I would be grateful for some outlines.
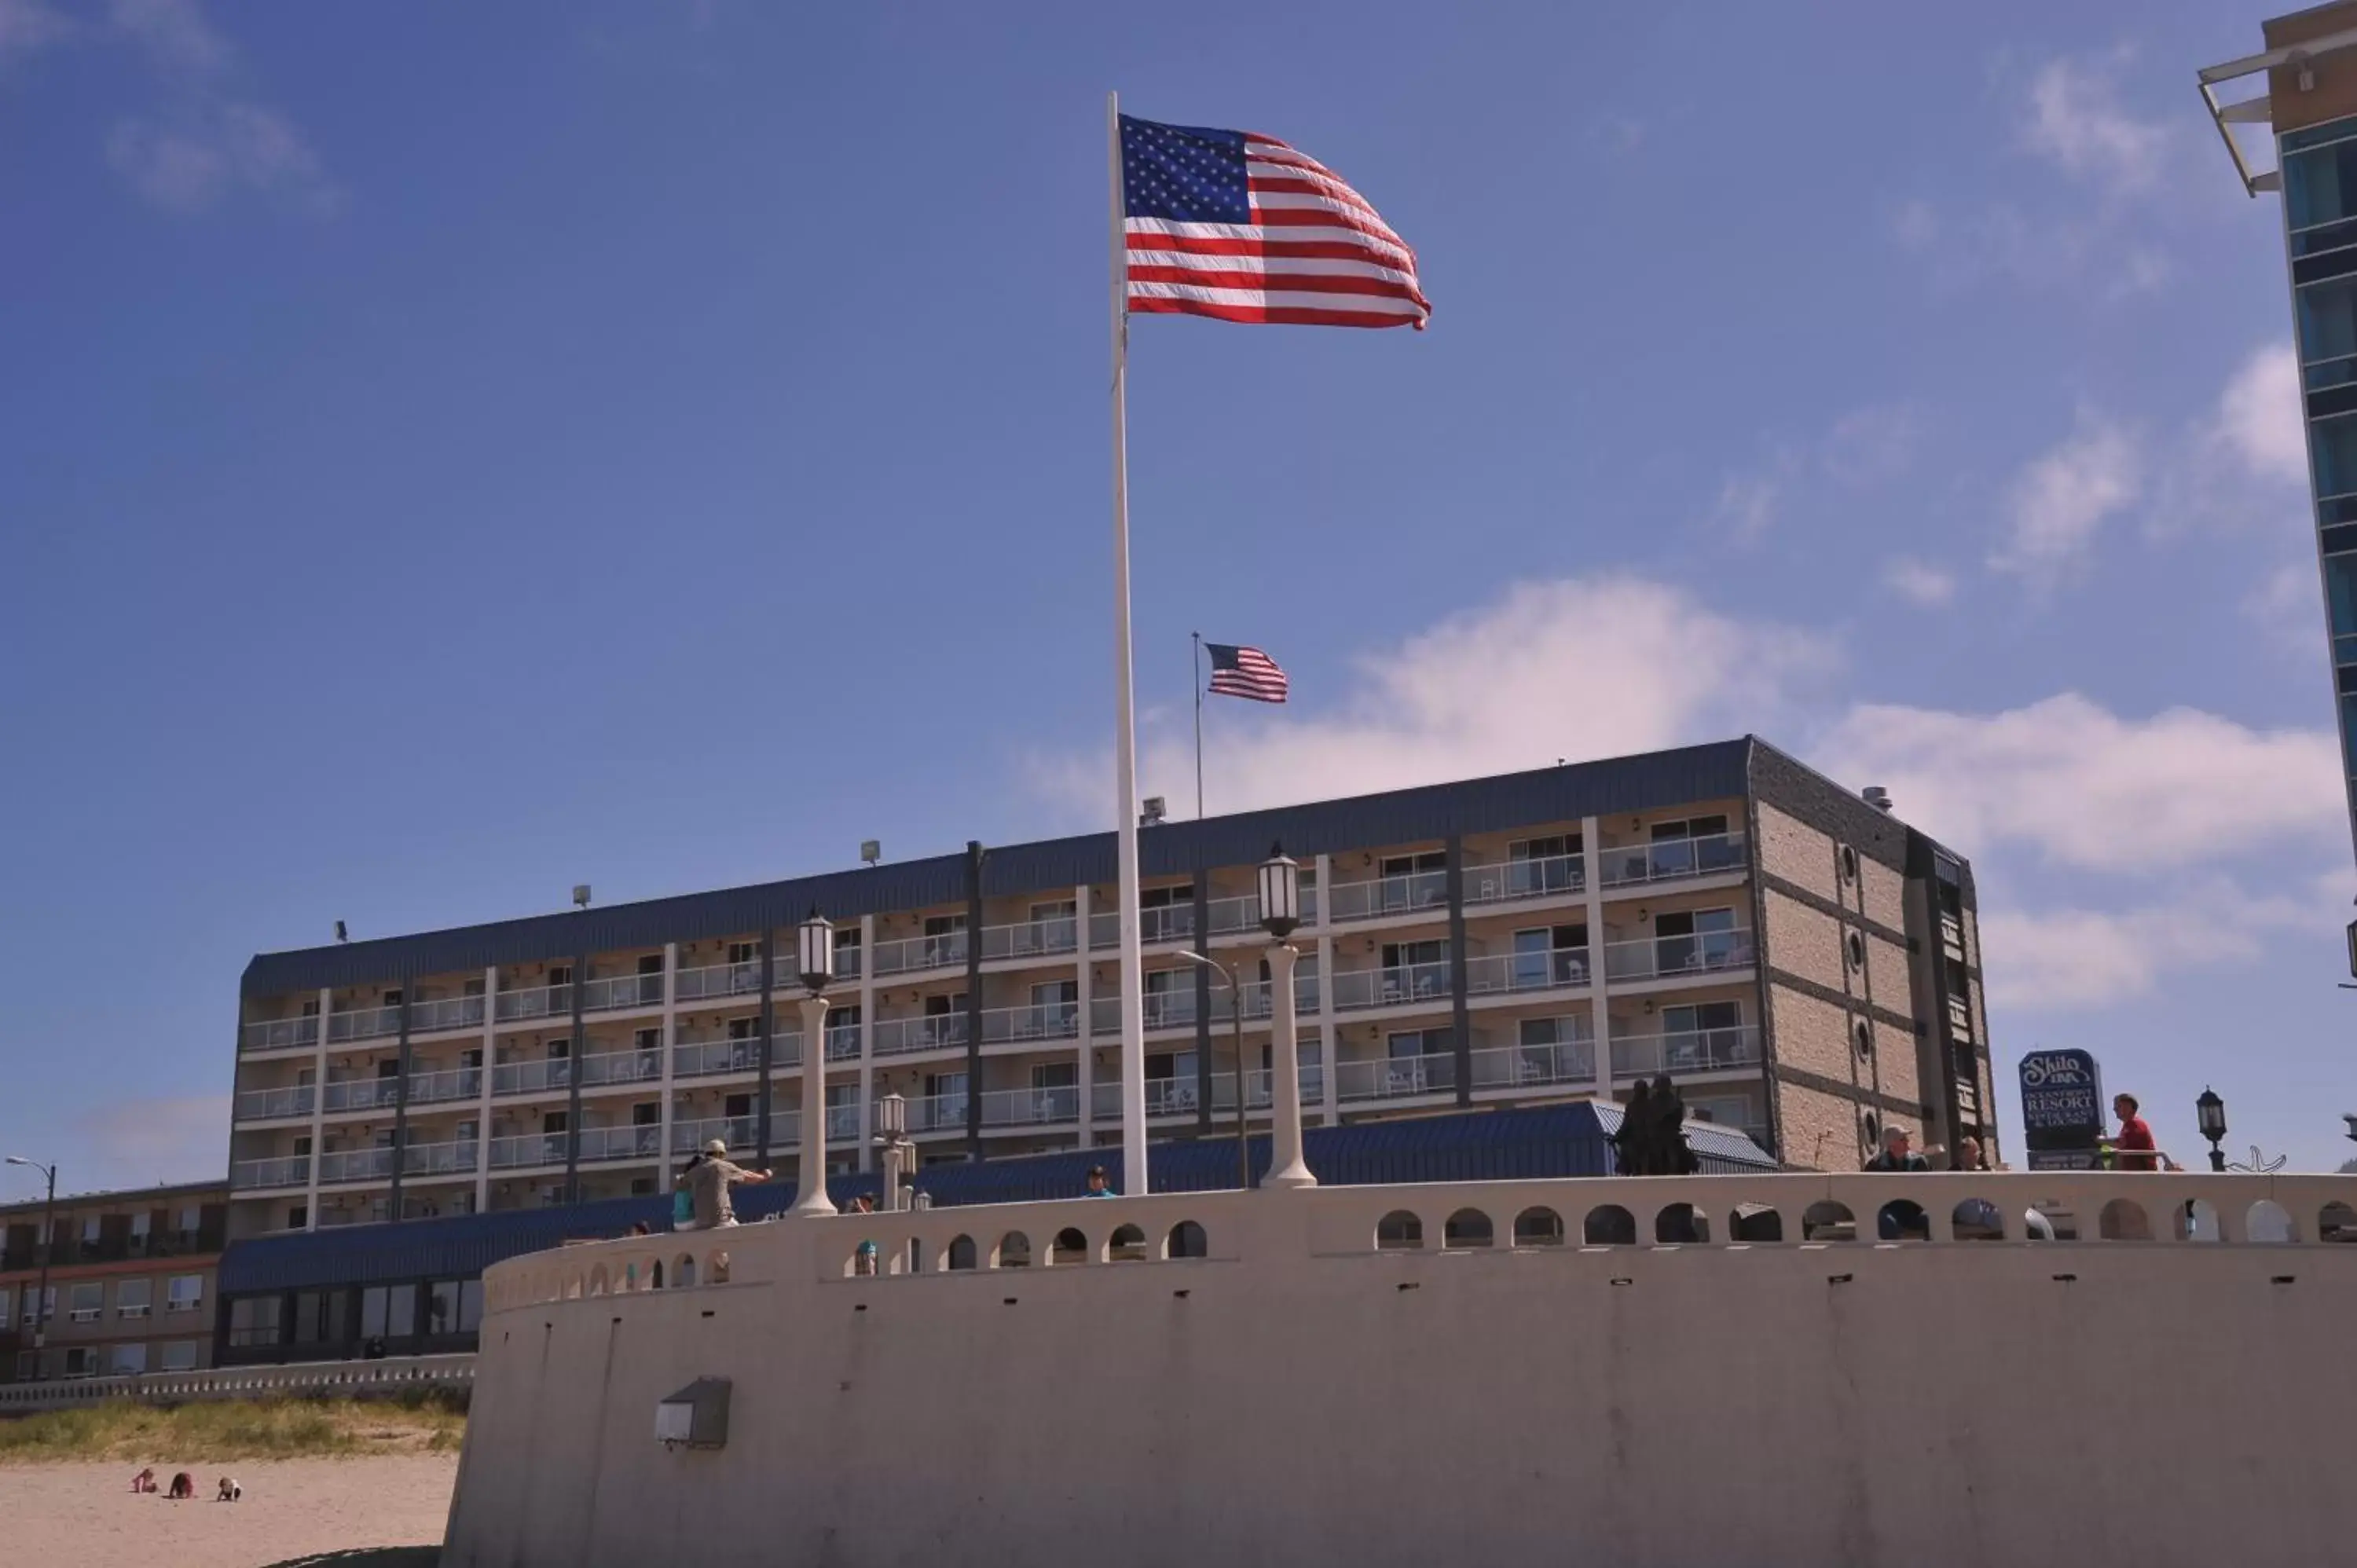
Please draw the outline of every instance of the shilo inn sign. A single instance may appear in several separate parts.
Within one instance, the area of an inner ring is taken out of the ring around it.
[[[2019,1087],[2029,1167],[2033,1169],[2092,1169],[2097,1165],[2097,1142],[2106,1126],[2098,1064],[2092,1055],[2081,1049],[2037,1051],[2025,1056],[2019,1065]]]

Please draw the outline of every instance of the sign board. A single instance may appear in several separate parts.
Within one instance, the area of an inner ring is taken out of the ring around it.
[[[2019,1063],[2019,1085],[2027,1149],[2031,1152],[2089,1151],[2091,1155],[2088,1166],[2042,1165],[2033,1157],[2031,1168],[2091,1168],[2093,1150],[2106,1126],[2098,1065],[2091,1054],[2078,1049],[2040,1050],[2025,1056]]]
[[[2059,1149],[2029,1150],[2027,1155],[2028,1168],[2034,1171],[2091,1171],[2098,1168],[2099,1152],[2093,1148],[2082,1149]]]

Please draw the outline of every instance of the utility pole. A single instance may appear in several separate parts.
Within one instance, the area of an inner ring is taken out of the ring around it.
[[[49,1315],[49,1268],[55,1245],[54,1215],[57,1168],[54,1164],[44,1165],[38,1162],[22,1156],[5,1155],[5,1164],[27,1166],[43,1171],[48,1181],[42,1226],[42,1251],[36,1293],[34,1336],[35,1378],[40,1377],[41,1352],[46,1341],[46,1323]]]

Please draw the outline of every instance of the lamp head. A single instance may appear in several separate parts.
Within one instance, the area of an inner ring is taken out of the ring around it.
[[[2210,1088],[2206,1087],[2196,1101],[2198,1122],[2201,1134],[2206,1141],[2216,1143],[2226,1135],[2227,1128],[2222,1100]]]
[[[1271,936],[1282,942],[1300,924],[1298,863],[1285,855],[1281,844],[1273,843],[1269,858],[1258,869],[1258,892],[1262,924]]]
[[[823,991],[833,977],[833,926],[813,905],[809,915],[798,929],[798,972],[803,986],[814,995]]]

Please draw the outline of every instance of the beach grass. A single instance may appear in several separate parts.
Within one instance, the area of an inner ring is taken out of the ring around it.
[[[352,1457],[381,1454],[457,1453],[463,1437],[466,1419],[464,1399],[430,1388],[379,1398],[285,1398],[206,1401],[165,1407],[122,1401],[0,1420],[0,1464],[114,1460],[164,1465],[247,1458]]]

